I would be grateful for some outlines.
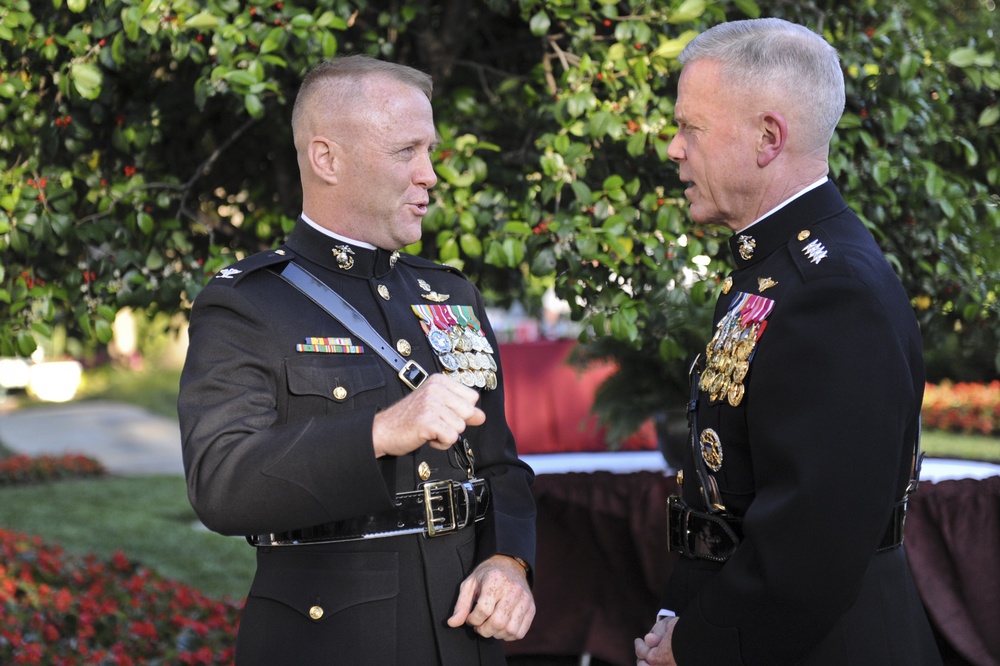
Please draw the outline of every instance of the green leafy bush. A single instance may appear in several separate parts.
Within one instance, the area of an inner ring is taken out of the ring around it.
[[[129,306],[162,313],[184,312],[209,275],[243,255],[278,243],[300,210],[298,184],[289,128],[290,106],[303,71],[336,53],[360,52],[411,64],[435,76],[435,114],[442,140],[424,238],[408,250],[458,266],[479,284],[491,305],[520,300],[534,310],[548,287],[568,302],[585,335],[614,359],[644,358],[637,386],[672,387],[696,351],[667,315],[671,299],[699,309],[712,302],[719,276],[729,270],[725,232],[712,228],[691,229],[678,177],[665,152],[672,135],[679,51],[698,31],[725,20],[765,15],[792,19],[823,33],[841,52],[847,80],[848,108],[833,144],[832,175],[878,239],[913,297],[929,350],[957,337],[959,350],[977,349],[977,364],[1000,365],[1000,243],[1000,137],[998,9],[980,0],[842,1],[649,0],[355,0],[283,1],[11,0],[0,9],[0,353],[28,355],[39,342],[63,336],[81,346],[108,342],[116,310]],[[675,398],[666,388],[657,402],[668,404]],[[635,393],[610,396],[612,400],[635,400]]]

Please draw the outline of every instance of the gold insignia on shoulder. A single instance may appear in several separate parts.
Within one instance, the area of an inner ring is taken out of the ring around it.
[[[742,259],[748,261],[752,258],[756,245],[756,241],[752,236],[744,235],[739,235],[738,240],[739,244],[738,251]]]
[[[382,284],[377,285],[377,291],[380,296],[386,301],[390,300],[390,293],[386,285]]]
[[[809,230],[801,230],[797,236],[798,241],[804,241],[809,238],[811,234]]]
[[[733,279],[731,276],[727,276],[724,280],[722,284],[722,294],[728,294],[731,289],[733,285]]]
[[[354,260],[353,256],[354,252],[348,245],[341,245],[333,248],[332,251],[334,258],[339,268],[343,270],[350,270],[354,264]]]
[[[758,291],[762,292],[768,289],[777,285],[777,281],[776,281],[769,277],[759,277],[758,280]]]
[[[421,297],[427,300],[437,303],[443,302],[449,299],[451,295],[445,294],[440,294],[434,291],[430,291],[429,293],[423,294],[422,293]]]
[[[720,438],[716,431],[708,427],[700,433],[699,441],[701,449],[701,454],[705,463],[713,472],[717,472],[721,469],[723,460],[723,452]]]

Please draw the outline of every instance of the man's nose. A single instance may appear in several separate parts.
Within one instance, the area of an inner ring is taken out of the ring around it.
[[[421,159],[419,164],[414,174],[414,183],[426,189],[432,188],[436,183],[438,179],[428,152]]]
[[[682,161],[685,157],[685,152],[682,145],[683,141],[679,138],[681,134],[677,133],[673,137],[668,145],[667,154],[670,159],[675,162]]]

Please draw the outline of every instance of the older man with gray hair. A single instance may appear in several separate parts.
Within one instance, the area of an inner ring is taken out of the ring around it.
[[[664,609],[649,634],[634,641],[638,665],[937,665],[941,660],[901,546],[907,497],[918,481],[920,412],[924,382],[920,332],[907,295],[873,238],[828,177],[829,142],[845,106],[844,79],[836,51],[817,34],[801,26],[774,18],[723,23],[700,35],[684,49],[675,113],[677,130],[667,153],[678,164],[693,222],[728,226],[736,269],[722,282],[711,339],[692,369],[691,448],[679,477],[681,489],[668,505],[670,550],[679,555],[664,597]]]

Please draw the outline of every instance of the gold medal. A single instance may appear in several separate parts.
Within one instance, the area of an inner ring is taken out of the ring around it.
[[[727,400],[730,405],[734,407],[738,406],[742,400],[745,390],[743,383],[734,383],[727,392]]]

